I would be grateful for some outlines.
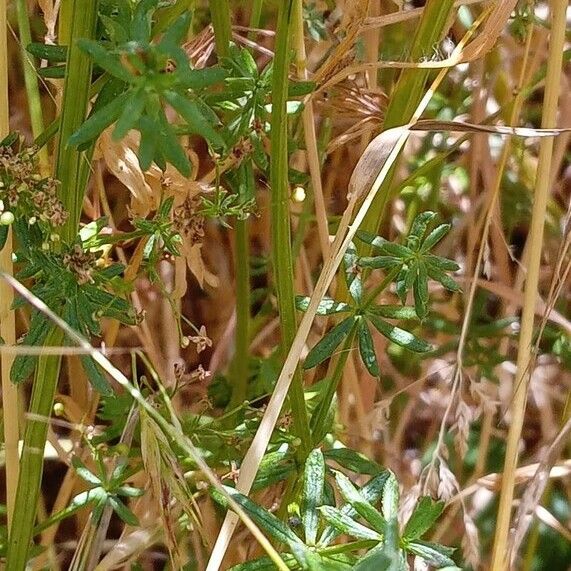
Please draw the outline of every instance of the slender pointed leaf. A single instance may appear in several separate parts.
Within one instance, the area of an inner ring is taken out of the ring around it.
[[[368,317],[371,322],[380,333],[396,344],[415,352],[427,352],[432,350],[432,346],[423,340],[416,337],[411,333],[389,323],[374,315],[369,314]]]
[[[331,506],[320,506],[320,510],[324,518],[341,533],[349,535],[357,539],[381,541],[383,536],[373,530],[372,530],[357,522],[340,510]]]
[[[305,536],[305,540],[308,545],[314,545],[316,541],[319,518],[317,508],[322,504],[324,483],[325,479],[325,464],[322,452],[318,449],[314,449],[310,454],[306,462],[304,474],[304,481],[302,509],[302,518],[304,526]]]
[[[356,318],[353,316],[346,318],[330,330],[313,348],[308,354],[303,366],[304,369],[309,369],[316,366],[332,356],[334,352],[343,340],[349,333],[355,322]]]
[[[380,373],[372,336],[367,323],[366,320],[362,319],[358,329],[358,339],[360,356],[367,369],[372,376],[378,377]]]

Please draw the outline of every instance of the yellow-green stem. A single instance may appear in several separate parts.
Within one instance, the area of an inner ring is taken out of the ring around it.
[[[502,571],[508,568],[509,562],[508,542],[515,482],[515,472],[517,467],[519,443],[524,419],[531,369],[533,361],[533,333],[535,310],[538,288],[545,216],[549,187],[553,138],[544,138],[540,143],[540,148],[529,239],[531,245],[525,285],[518,354],[513,396],[511,403],[511,424],[509,429],[500,500],[492,558],[491,571]],[[556,127],[557,105],[559,94],[561,69],[565,38],[567,0],[551,0],[551,31],[542,123],[543,128]]]
[[[1,364],[2,395],[4,434],[6,486],[6,500],[8,527],[10,526],[14,513],[16,492],[19,470],[18,444],[19,440],[18,390],[10,381],[10,370],[13,359],[9,353],[5,352],[0,356]],[[9,133],[8,69],[7,64],[7,33],[6,0],[0,0],[0,141]],[[0,280],[0,337],[6,345],[15,345],[15,316],[11,308],[13,297],[12,289],[4,280]],[[0,253],[0,271],[13,275],[12,257],[12,233],[9,229],[6,242]]]
[[[293,0],[287,0],[279,4],[272,86],[271,141],[270,175],[271,191],[271,227],[273,267],[281,329],[281,352],[285,359],[295,336],[297,328],[293,280],[294,276],[289,208],[288,157],[288,126],[286,110],[288,87],[289,49],[289,39],[293,8]],[[304,461],[311,449],[311,441],[301,373],[296,369],[290,388],[289,397],[293,420],[293,431],[300,440],[299,457]]]
[[[24,77],[33,138],[37,138],[44,130],[44,125],[40,94],[36,70],[32,56],[27,52],[26,48],[32,41],[27,2],[26,0],[17,0],[16,4],[17,10],[18,28]],[[38,153],[42,170],[46,173],[49,166],[48,147],[42,147]]]
[[[235,269],[236,291],[236,320],[235,353],[232,365],[232,394],[228,409],[232,410],[237,408],[245,399],[247,395],[249,368],[249,362],[250,308],[251,304],[250,287],[249,246],[249,224],[248,219],[242,220],[238,218],[235,221]],[[228,57],[231,37],[230,8],[228,0],[219,0],[211,3],[210,8],[217,52],[219,57]],[[253,167],[250,159],[239,166],[238,173],[240,190],[243,190],[244,198],[249,198],[253,191]]]

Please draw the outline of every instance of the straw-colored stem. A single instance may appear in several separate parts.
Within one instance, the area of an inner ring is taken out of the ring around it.
[[[508,568],[509,557],[508,544],[519,445],[523,424],[527,399],[527,395],[533,358],[533,334],[535,307],[538,293],[539,277],[546,207],[550,186],[551,159],[553,148],[553,138],[546,138],[541,140],[529,239],[531,245],[524,292],[524,303],[522,313],[516,373],[514,381],[513,397],[510,405],[511,421],[508,437],[499,507],[491,566],[492,571],[502,571]],[[560,86],[560,77],[565,38],[567,1],[563,0],[552,0],[551,5],[551,33],[542,120],[542,128],[550,128],[556,126],[557,108]]]
[[[10,369],[14,358],[8,353],[4,353],[1,357],[2,399],[3,411],[6,484],[6,499],[8,527],[11,523],[14,511],[19,469],[18,445],[19,439],[18,400],[18,390],[10,381]],[[0,141],[9,133],[8,71],[7,64],[7,37],[6,0],[0,0]],[[15,344],[15,315],[11,308],[13,297],[13,292],[6,282],[0,282],[0,336],[6,344],[11,345]],[[12,275],[13,271],[12,260],[12,233],[9,229],[6,242],[0,253],[0,270]]]

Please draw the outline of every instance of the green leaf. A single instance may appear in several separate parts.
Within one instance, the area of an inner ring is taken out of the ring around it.
[[[158,0],[140,0],[138,3],[133,16],[130,27],[130,36],[135,40],[139,42],[146,43],[150,40],[152,19],[151,12],[155,10],[158,5]]]
[[[444,501],[435,502],[432,498],[426,496],[421,498],[413,512],[405,527],[403,535],[404,539],[408,541],[415,540],[419,538],[430,529],[440,516],[444,508]]]
[[[344,447],[325,450],[324,455],[326,459],[334,461],[341,466],[358,474],[365,474],[375,476],[383,472],[383,468],[378,464],[364,455],[352,449]]]
[[[30,324],[30,328],[23,340],[23,345],[28,346],[42,346],[51,328],[50,324],[45,316],[39,312],[34,312]],[[13,383],[18,384],[23,382],[29,378],[33,372],[37,363],[38,357],[34,355],[17,355],[12,365],[10,373],[10,378]]]
[[[113,140],[117,141],[125,137],[130,129],[135,129],[144,110],[146,102],[145,94],[143,89],[136,89],[130,96],[125,103],[124,108],[118,119],[112,134]]]
[[[435,228],[426,238],[422,243],[421,252],[425,253],[432,249],[448,232],[450,229],[450,224],[444,224]]]
[[[71,462],[73,467],[78,475],[85,481],[94,486],[101,486],[102,483],[100,478],[93,474],[77,456],[73,456]]]
[[[267,453],[262,460],[252,487],[252,491],[260,490],[285,479],[295,470],[296,466],[293,454],[288,450]]]
[[[360,492],[346,476],[340,472],[335,472],[335,477],[339,490],[345,501],[349,503],[356,511],[363,518],[380,534],[384,534],[386,529],[386,521],[382,515],[364,498]]]
[[[276,566],[272,559],[267,556],[263,556],[263,557],[233,566],[228,571],[275,571]],[[291,569],[298,568],[296,560],[294,556],[286,553],[281,553],[280,556],[286,565]]]
[[[304,369],[309,369],[316,366],[324,361],[333,354],[335,350],[349,333],[355,322],[356,318],[353,316],[346,318],[330,330],[313,348],[308,354],[303,366]]]
[[[378,545],[367,553],[357,564],[354,568],[354,571],[387,571],[390,569],[392,561],[391,557],[387,554],[384,545]]]
[[[236,501],[257,524],[273,538],[278,541],[288,545],[297,544],[307,549],[298,537],[282,522],[272,514],[233,488],[224,486],[225,491]],[[216,501],[226,507],[228,507],[226,498],[221,493],[212,488],[211,495]]]
[[[390,319],[413,320],[417,320],[417,314],[414,307],[397,305],[381,305],[377,306],[368,307],[367,313],[371,313],[378,316]]]
[[[425,254],[423,257],[428,266],[432,266],[439,269],[443,271],[448,271],[455,272],[460,270],[460,266],[452,260],[443,257],[430,254]]]
[[[188,10],[178,18],[167,28],[161,40],[159,45],[166,48],[173,47],[178,47],[186,38],[192,19],[192,11]]]
[[[324,297],[319,303],[316,314],[319,315],[328,315],[350,311],[353,309],[348,303],[340,302],[328,297]],[[297,309],[305,312],[308,309],[310,301],[310,297],[306,296],[296,296],[296,305]]]
[[[228,73],[223,69],[219,67],[209,67],[202,69],[188,69],[177,75],[179,76],[178,85],[183,88],[195,90],[203,89],[212,85],[219,83],[225,79]]]
[[[302,510],[302,518],[304,526],[306,544],[314,545],[316,541],[318,525],[319,521],[317,509],[322,503],[325,477],[325,464],[322,452],[318,449],[314,449],[309,455],[305,465]]]
[[[414,289],[415,309],[419,318],[422,320],[428,315],[429,292],[428,291],[428,278],[426,265],[420,260],[417,265],[417,272],[414,285]]]
[[[437,568],[440,568],[450,566],[455,566],[455,562],[451,559],[454,549],[443,546],[439,544],[417,540],[407,544],[406,549],[411,553],[420,557],[429,564]]]
[[[161,145],[160,150],[165,159],[175,167],[183,176],[188,177],[191,175],[191,165],[189,160],[187,154],[181,146],[179,142],[176,134],[173,128],[168,122],[163,112],[160,118],[160,139]]]
[[[392,471],[390,471],[382,493],[382,512],[384,517],[387,521],[392,520],[398,516],[398,506],[400,493],[399,492],[399,487],[397,479],[395,475]]]
[[[420,339],[419,339],[409,332],[390,324],[374,315],[370,314],[367,317],[380,333],[396,344],[412,351],[421,353],[431,351],[433,346]]]
[[[406,246],[386,241],[383,245],[381,249],[383,253],[400,258],[404,259],[408,259],[414,256],[414,252]]]
[[[26,46],[26,51],[36,58],[46,60],[55,63],[65,63],[67,59],[68,50],[67,46],[47,44],[36,42],[32,42]]]
[[[144,172],[150,167],[156,152],[158,141],[156,134],[158,127],[155,121],[146,116],[142,116],[139,122],[139,127],[141,134],[141,139],[138,154],[139,165]]]
[[[378,377],[380,373],[372,336],[367,323],[364,319],[362,319],[358,329],[358,334],[359,350],[361,358],[367,369],[372,376]]]
[[[381,237],[366,231],[362,230],[358,230],[356,235],[359,239],[365,243],[378,248],[382,248],[388,241]]]
[[[122,64],[119,58],[109,52],[97,42],[93,40],[82,38],[77,41],[78,46],[89,55],[99,67],[100,67],[116,78],[127,83],[133,83],[134,77]]]
[[[103,108],[91,115],[72,136],[68,139],[68,145],[73,146],[78,146],[92,141],[98,137],[105,129],[117,120],[123,110],[124,106],[129,94],[125,92]]]
[[[445,288],[453,292],[457,292],[461,290],[460,286],[458,285],[456,281],[443,272],[433,266],[427,265],[427,271],[428,275],[434,280],[439,282]]]
[[[386,482],[389,476],[389,471],[386,470],[374,477],[364,486],[359,490],[364,499],[371,504],[375,504],[381,496]],[[330,526],[324,529],[318,543],[319,546],[327,546],[339,533],[336,528],[330,525]],[[341,514],[351,517],[357,514],[356,510],[349,504],[345,504],[340,508]]]
[[[360,258],[358,262],[360,267],[365,267],[373,269],[380,269],[389,268],[401,265],[403,262],[402,258],[393,256],[386,256],[366,257],[366,256]]]
[[[381,541],[383,536],[374,531],[355,521],[339,509],[329,506],[320,506],[319,509],[326,520],[341,533],[349,535],[357,539]]]
[[[91,356],[81,355],[81,362],[89,380],[94,389],[98,391],[101,395],[108,396],[112,396],[113,391],[105,376]]]
[[[413,222],[409,236],[413,236],[416,238],[421,239],[424,235],[426,231],[429,224],[433,221],[436,216],[436,213],[431,211],[425,211],[416,216]]]
[[[290,81],[288,88],[288,97],[302,97],[307,95],[313,92],[316,88],[316,83],[309,81]]]
[[[185,98],[173,91],[168,90],[163,93],[165,99],[183,118],[187,123],[191,131],[200,135],[205,138],[208,142],[215,146],[220,147],[224,147],[224,141],[221,136],[217,133],[210,123],[203,115],[198,105],[193,101]]]
[[[123,502],[114,496],[110,496],[108,500],[112,508],[122,521],[129,525],[134,526],[138,526],[139,524],[138,518],[135,515]]]

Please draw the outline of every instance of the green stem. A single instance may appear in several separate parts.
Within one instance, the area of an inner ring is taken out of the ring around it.
[[[44,124],[40,93],[34,61],[31,55],[27,52],[26,48],[32,41],[28,9],[26,0],[16,0],[18,28],[25,83],[33,138],[37,138],[44,130]],[[38,154],[42,168],[46,170],[49,166],[48,148],[41,148]]]
[[[39,498],[44,455],[43,454],[61,363],[60,356],[41,356],[38,362],[30,405],[30,416],[27,420],[21,459],[21,467],[16,498],[17,508],[14,513],[8,547],[6,568],[15,571],[23,571],[26,567],[36,516],[36,508]],[[63,334],[60,330],[53,329],[44,345],[49,346],[62,346]]]
[[[69,49],[55,170],[55,176],[61,183],[60,197],[69,217],[61,232],[63,240],[69,243],[73,241],[77,234],[84,194],[89,174],[88,158],[85,154],[67,146],[67,141],[72,133],[81,125],[85,118],[90,97],[91,73],[91,59],[77,47],[75,40],[79,38],[94,38],[96,28],[98,1],[65,0],[62,5],[63,13],[70,21],[70,27],[67,32]],[[26,427],[16,501],[18,507],[12,524],[7,557],[7,568],[13,571],[21,571],[25,569],[32,538],[43,468],[43,451],[45,446],[47,431],[61,364],[61,356],[41,356],[36,369],[29,411],[30,417]],[[46,346],[52,345],[61,346],[63,339],[63,333],[54,327],[48,335]]]
[[[326,433],[326,426],[329,413],[334,398],[347,361],[351,351],[357,329],[357,321],[352,328],[345,342],[337,359],[333,373],[326,386],[325,391],[321,396],[316,409],[311,418],[311,427],[314,446],[318,446]]]
[[[247,219],[235,219],[235,268],[236,290],[236,319],[235,354],[232,366],[233,385],[232,396],[229,405],[229,410],[236,409],[244,401],[247,395],[249,368],[250,310],[251,305],[250,286],[249,243],[249,224]],[[229,48],[231,37],[230,8],[228,0],[220,0],[211,3],[211,17],[214,30],[216,47],[219,57],[229,57]],[[248,199],[254,192],[253,167],[251,161],[247,160],[238,169],[239,186],[238,191],[244,199]]]
[[[285,356],[294,339],[297,327],[295,309],[293,280],[294,276],[289,208],[288,159],[288,131],[286,107],[288,87],[289,39],[293,4],[292,0],[287,0],[279,3],[274,62],[272,91],[273,95],[271,121],[271,155],[270,166],[271,200],[271,228],[273,267],[281,329],[281,353]],[[301,373],[296,369],[292,382],[289,395],[293,419],[293,431],[300,440],[299,452],[302,466],[311,449],[311,441]]]
[[[424,95],[424,88],[432,70],[410,68],[402,71],[390,99],[387,109],[383,126],[384,130],[405,124],[410,120]],[[432,52],[434,45],[442,39],[447,30],[454,7],[454,0],[429,0],[424,8],[421,20],[415,34],[410,54],[410,61],[416,61]],[[393,195],[390,188],[395,170],[394,167],[387,176],[364,220],[362,229],[371,232],[377,232],[382,225],[386,208]]]
[[[211,17],[211,21],[214,29],[216,49],[219,56],[224,57],[228,55],[230,41],[232,37],[230,17],[230,8],[228,0],[211,0],[209,3]]]

